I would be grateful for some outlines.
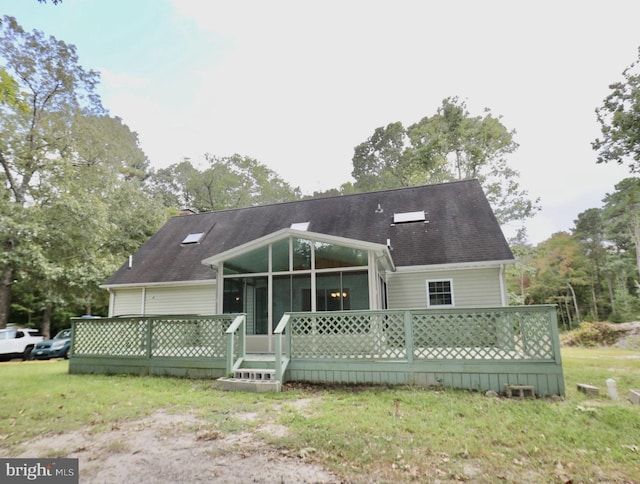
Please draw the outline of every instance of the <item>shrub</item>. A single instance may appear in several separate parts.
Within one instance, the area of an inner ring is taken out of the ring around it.
[[[617,342],[621,332],[612,324],[601,322],[583,322],[578,329],[569,332],[564,334],[562,340],[563,344],[570,346],[587,346],[589,347],[605,345],[611,345]]]

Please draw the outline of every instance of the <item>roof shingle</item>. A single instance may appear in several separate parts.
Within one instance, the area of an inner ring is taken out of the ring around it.
[[[467,181],[324,198],[308,199],[285,203],[173,217],[133,255],[131,269],[126,263],[107,280],[105,285],[135,284],[198,281],[215,279],[215,272],[202,264],[202,260],[290,226],[295,222],[310,222],[308,231],[385,245],[389,239],[396,267],[509,260],[514,258],[478,181]],[[426,218],[424,222],[393,224],[394,213],[421,211],[425,212]],[[181,245],[187,234],[205,232],[199,244]]]

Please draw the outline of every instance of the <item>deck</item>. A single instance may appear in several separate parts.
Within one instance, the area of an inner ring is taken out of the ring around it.
[[[439,386],[484,391],[504,392],[506,385],[533,386],[537,395],[565,395],[555,305],[538,305],[494,308],[287,313],[274,331],[276,351],[272,358],[276,377],[280,382],[293,381]],[[74,319],[73,324],[74,335],[70,363],[70,373],[130,373],[205,378],[225,377],[247,364],[252,357],[246,353],[246,318],[242,315],[215,315],[211,316],[178,316],[84,319]]]

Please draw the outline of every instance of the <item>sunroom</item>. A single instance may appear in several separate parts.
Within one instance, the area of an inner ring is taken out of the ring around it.
[[[305,231],[305,224],[294,224],[292,228],[284,229],[205,259],[201,262],[217,270],[217,307],[222,309],[222,313],[246,313],[246,343],[248,352],[272,352],[274,348],[273,333],[283,314],[291,312],[352,311],[374,309],[386,309],[386,272],[396,270],[388,246],[384,245]]]

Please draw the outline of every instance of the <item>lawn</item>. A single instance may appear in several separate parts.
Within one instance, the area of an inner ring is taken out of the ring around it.
[[[214,428],[226,433],[251,432],[263,424],[276,425],[287,432],[259,433],[270,444],[294,453],[310,448],[305,457],[342,477],[346,482],[415,482],[454,481],[489,482],[640,482],[640,405],[632,405],[627,398],[630,389],[640,389],[640,353],[606,348],[591,349],[563,348],[563,360],[567,393],[564,399],[504,399],[466,391],[401,387],[289,385],[279,394],[256,394],[216,391],[211,381],[153,377],[69,375],[67,361],[0,363],[0,456],[18,455],[32,439],[83,428],[99,434],[116,423],[141,419],[161,409],[172,414],[190,414],[207,421]],[[600,387],[600,396],[592,398],[575,390],[579,382]],[[610,377],[616,380],[620,397],[616,402],[608,398],[605,381]],[[250,412],[255,418],[239,418]],[[304,408],[296,403],[305,400]]]

